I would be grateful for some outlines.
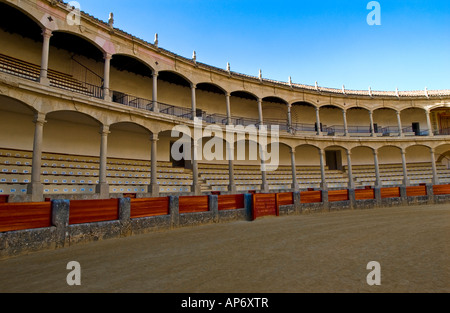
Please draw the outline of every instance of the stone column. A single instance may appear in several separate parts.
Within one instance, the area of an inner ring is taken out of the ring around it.
[[[324,150],[320,149],[319,150],[320,165],[321,173],[321,189],[324,190],[328,190],[327,182],[326,180],[325,161],[325,154]]]
[[[192,116],[192,120],[194,120],[196,116],[196,108],[197,110],[196,103],[196,86],[195,84],[191,84],[191,104]]]
[[[50,81],[48,78],[48,69],[49,57],[50,39],[52,36],[52,31],[49,29],[45,28],[42,32],[43,40],[42,52],[41,61],[41,67],[39,81],[42,84],[48,86],[50,85]]]
[[[434,133],[432,129],[431,121],[430,117],[430,113],[427,109],[426,111],[426,115],[427,125],[429,132],[429,136],[434,136]]]
[[[101,137],[100,154],[99,179],[99,183],[96,187],[96,191],[99,195],[101,199],[105,199],[109,198],[109,186],[107,180],[107,145],[109,130],[109,126],[103,125],[100,132]]]
[[[348,189],[354,189],[355,187],[354,181],[353,178],[352,167],[351,150],[347,150],[347,163],[348,181]]]
[[[152,197],[159,197],[158,173],[157,158],[157,150],[158,134],[157,133],[153,134],[152,134],[150,139],[151,141],[151,181],[148,192],[151,193]]]
[[[288,132],[291,133],[292,133],[292,106],[291,104],[287,104],[287,108],[288,122]]]
[[[153,112],[159,113],[158,94],[158,79],[159,73],[156,71],[154,71],[152,75],[152,96]]]
[[[433,177],[432,182],[433,185],[439,185],[440,183],[437,171],[435,155],[435,152],[433,148],[430,148],[431,159],[432,169],[432,173]]]
[[[262,180],[261,191],[265,193],[268,193],[270,190],[267,179],[267,174],[265,160],[265,148],[262,148],[260,145],[260,158],[261,164]]]
[[[104,100],[109,101],[111,101],[112,97],[112,95],[110,93],[110,65],[112,57],[112,55],[108,53],[105,53],[104,56],[104,61],[105,59],[104,66],[104,82],[103,84]]]
[[[403,136],[403,132],[401,118],[401,113],[400,111],[396,111],[397,118],[399,131],[399,136],[401,137]]]
[[[344,136],[349,136],[348,125],[346,110],[344,108],[342,111],[343,115],[344,131]]]
[[[374,157],[374,164],[376,177],[375,186],[376,188],[380,188],[382,187],[381,180],[380,172],[379,167],[378,152],[375,148],[373,151]]]
[[[410,186],[410,183],[407,170],[406,153],[406,152],[402,147],[401,152],[402,160],[403,174],[404,178],[403,183],[405,187]]]
[[[33,146],[32,170],[31,177],[31,183],[27,187],[27,193],[31,195],[31,202],[39,202],[44,200],[43,197],[44,188],[41,179],[42,150],[43,138],[43,129],[45,122],[45,114],[41,113],[36,113],[34,120],[35,126],[35,130]]]
[[[296,165],[296,155],[295,148],[291,148],[291,161],[292,179],[292,189],[294,192],[299,190],[299,185],[297,180]]]
[[[231,98],[231,96],[229,92],[226,92],[225,97],[226,95],[226,103],[227,121],[227,125],[232,125],[231,105],[230,96]]]
[[[374,137],[376,136],[375,131],[373,116],[373,111],[369,111],[370,125],[371,132],[371,136]]]
[[[229,143],[227,142],[228,153],[229,169],[229,182],[228,191],[232,193],[234,193],[236,192],[236,188],[234,176],[234,144]]]
[[[192,151],[193,155],[192,160],[193,182],[192,191],[195,195],[200,195],[201,193],[201,187],[199,183],[198,161],[197,151],[198,149],[198,143],[193,141],[192,144]]]
[[[263,113],[262,104],[262,99],[258,98],[257,100],[258,104],[259,121],[259,123],[260,126],[264,125]]]
[[[320,108],[316,107],[316,115],[317,131],[317,135],[321,136],[322,134],[321,128],[320,113]]]

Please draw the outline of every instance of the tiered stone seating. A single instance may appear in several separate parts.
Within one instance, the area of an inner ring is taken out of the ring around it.
[[[43,153],[42,159],[41,178],[44,185],[44,194],[95,193],[95,186],[99,181],[99,158],[96,157]],[[107,164],[107,181],[110,186],[110,193],[146,193],[151,180],[150,161],[134,160],[124,160],[110,158]],[[27,190],[27,185],[31,180],[31,173],[32,153],[28,151],[19,151],[8,149],[0,149],[0,194],[24,194]],[[170,162],[158,162],[158,181],[161,193],[175,193],[191,191],[192,179],[191,171],[178,168],[172,168]]]

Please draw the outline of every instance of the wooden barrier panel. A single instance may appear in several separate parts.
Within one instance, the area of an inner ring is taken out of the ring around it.
[[[322,202],[322,192],[320,191],[304,191],[306,192],[301,192],[300,195],[301,203],[315,203]]]
[[[0,195],[0,204],[3,203],[8,203],[9,196],[7,195]]]
[[[276,194],[253,194],[253,219],[257,219],[258,217],[269,216],[275,216],[277,215],[277,211]]]
[[[179,213],[181,214],[186,213],[207,212],[209,211],[209,201],[208,196],[181,196],[183,197],[179,197]]]
[[[119,199],[112,199],[108,200],[78,200],[70,201],[70,206],[69,225],[98,222],[118,220],[119,216]]]
[[[358,200],[366,200],[373,199],[375,198],[375,194],[373,189],[356,189],[355,192],[355,199]]]
[[[406,189],[407,197],[413,197],[422,196],[426,196],[427,194],[426,186],[407,186]]]
[[[348,201],[349,199],[349,194],[348,190],[330,190],[328,193],[328,200],[329,202]]]
[[[169,210],[170,201],[169,197],[161,197],[159,198],[132,199],[131,198],[130,219],[138,218],[155,216],[168,215],[170,214]]]
[[[382,199],[387,198],[397,198],[401,197],[400,192],[400,188],[398,187],[394,187],[390,188],[381,188],[381,197]]]
[[[276,199],[278,210],[280,206],[286,205],[290,205],[294,204],[294,196],[292,192],[287,192],[289,193],[280,193],[276,194]]]
[[[15,231],[20,230],[40,228],[48,227],[52,226],[52,210],[50,202],[43,202],[41,203],[12,203],[0,204],[0,232]]]
[[[450,194],[450,185],[436,185],[434,186],[433,187],[433,191],[434,195],[445,195]]]
[[[219,195],[218,198],[218,207],[219,211],[226,210],[231,210],[240,209],[245,207],[244,198],[244,194],[239,194],[241,195]]]

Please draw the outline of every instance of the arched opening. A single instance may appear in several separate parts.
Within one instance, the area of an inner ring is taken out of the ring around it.
[[[392,109],[388,108],[381,108],[374,110],[373,115],[374,122],[375,132],[384,136],[399,136],[400,132],[399,127],[396,111]]]
[[[259,114],[258,107],[257,103],[258,99],[254,94],[244,91],[233,91],[230,98],[232,117],[232,124],[237,125],[241,125],[245,126],[252,125],[257,125],[259,122]]]
[[[302,101],[298,102],[292,104],[291,114],[292,116],[292,127],[295,132],[301,134],[311,135],[317,133],[317,126],[316,107],[310,103]]]
[[[345,132],[343,118],[342,109],[336,106],[332,105],[327,105],[320,107],[320,118],[322,125],[322,131],[330,136],[343,136]]]
[[[153,78],[153,69],[143,62],[133,57],[117,54],[112,57],[111,62],[110,83],[110,87],[112,94],[112,101],[137,108],[151,111],[153,108],[152,94]]]
[[[24,78],[36,81],[38,80],[41,60],[43,38],[41,25],[28,15],[6,3],[0,1],[0,71]]]
[[[319,148],[315,146],[306,144],[295,147],[295,158],[297,178],[300,189],[306,190],[309,189],[317,189],[321,187],[322,180],[321,179],[321,172],[320,163]]]
[[[429,129],[428,129],[426,113],[424,109],[416,108],[409,108],[401,111],[401,118],[403,130],[403,134],[406,136],[424,136],[428,135]]]
[[[225,91],[220,87],[214,84],[210,83],[199,83],[196,90],[197,108],[198,112],[197,116],[202,115],[203,119],[206,123],[225,125],[227,124],[227,111],[226,104]]]
[[[406,148],[406,158],[408,169],[408,173],[411,185],[418,185],[429,184],[433,182],[433,178],[432,157],[430,147],[421,145],[413,145]],[[436,153],[435,158],[438,157]],[[433,161],[436,162],[436,159]]]
[[[430,117],[432,125],[432,130],[434,134],[439,135],[450,135],[450,108],[444,107],[434,108],[430,113]]]
[[[194,113],[191,106],[192,100],[191,82],[186,78],[179,74],[171,71],[160,71],[158,77],[158,104],[160,113],[162,113],[184,118],[188,119],[192,119]]]
[[[401,148],[393,146],[384,146],[378,149],[378,156],[380,164],[380,175],[383,186],[399,186],[403,185],[404,181],[404,177],[403,166],[402,161]]]
[[[368,109],[355,107],[347,110],[347,115],[348,129],[350,136],[370,136],[371,134],[370,117]]]
[[[278,126],[280,130],[284,131],[288,131],[288,112],[287,103],[284,99],[277,97],[266,97],[262,99],[262,105],[264,120],[264,124],[269,126],[274,125]]]
[[[364,146],[359,146],[351,149],[351,156],[353,172],[353,177],[355,185],[355,188],[371,188],[375,186],[376,181],[376,177],[374,161],[374,149],[370,147]]]

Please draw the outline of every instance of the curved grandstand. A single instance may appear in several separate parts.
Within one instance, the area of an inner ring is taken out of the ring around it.
[[[311,190],[355,189],[450,184],[450,90],[397,91],[360,91],[310,86],[250,76],[210,66],[175,54],[160,47],[155,43],[146,42],[82,12],[79,25],[66,22],[72,8],[59,1],[2,1],[0,5],[0,194],[15,202],[37,202],[46,199],[66,198],[75,199],[104,199],[114,197],[157,197],[161,195],[260,192]],[[249,147],[256,141],[250,134],[227,136],[214,136],[206,131],[200,138],[191,136],[187,131],[174,137],[172,130],[177,125],[187,126],[193,132],[196,117],[203,121],[203,129],[225,130],[227,126],[278,126],[279,132],[275,138],[271,132],[267,144],[261,144],[262,151],[271,151],[275,145],[279,150],[279,166],[275,171],[262,172],[260,154],[251,159]],[[206,149],[209,142],[215,140],[215,152],[221,146],[220,158],[174,159],[171,150],[180,137],[189,138],[192,147]],[[245,158],[239,158],[237,151],[242,143],[246,145]]]

